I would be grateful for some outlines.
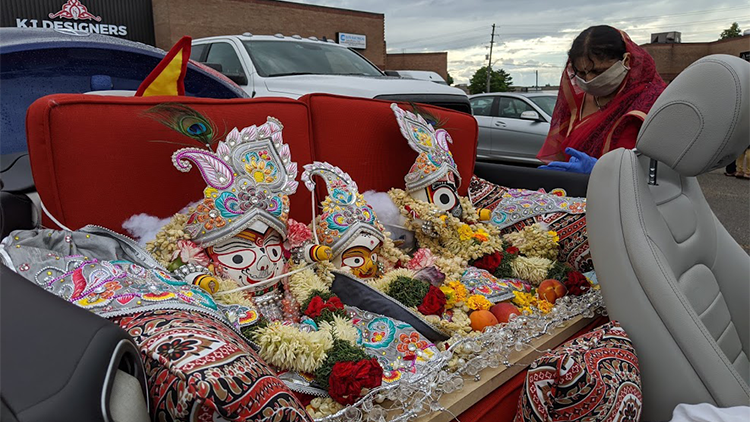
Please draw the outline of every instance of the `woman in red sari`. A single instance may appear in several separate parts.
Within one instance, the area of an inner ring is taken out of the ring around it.
[[[657,72],[653,58],[635,43],[623,32],[609,26],[588,27],[575,39],[568,54],[569,58],[561,79],[558,97],[547,138],[536,158],[548,164],[543,168],[589,173],[597,158],[610,151],[619,148],[634,148],[639,130],[647,113],[666,85]]]

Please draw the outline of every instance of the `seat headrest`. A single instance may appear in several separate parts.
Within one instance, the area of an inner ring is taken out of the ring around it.
[[[667,87],[654,104],[645,120],[638,137],[637,149],[646,155],[667,165],[684,176],[695,176],[726,165],[737,157],[750,144],[750,63],[737,57],[726,55],[711,55],[698,60],[687,68]]]

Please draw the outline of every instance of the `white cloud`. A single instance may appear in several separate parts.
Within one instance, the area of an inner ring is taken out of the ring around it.
[[[417,1],[389,0],[299,0],[298,2],[367,11],[385,14],[386,40],[389,52],[448,51],[448,69],[456,83],[466,83],[477,69],[486,65],[492,23],[496,24],[496,37],[492,57],[495,69],[501,68],[510,73],[516,85],[534,85],[534,71],[539,70],[539,84],[558,84],[571,42],[579,32],[591,25],[606,24],[625,30],[635,42],[641,44],[649,42],[651,33],[677,31],[682,32],[682,42],[703,42],[716,40],[721,32],[736,21],[742,29],[750,29],[750,4],[745,0],[719,0],[711,2],[704,0],[620,0],[597,3],[586,0],[528,0],[515,2],[490,0],[421,0]]]

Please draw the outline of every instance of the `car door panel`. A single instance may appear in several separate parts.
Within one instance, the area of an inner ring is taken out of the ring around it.
[[[518,158],[526,160],[535,160],[535,157],[544,141],[549,127],[549,123],[521,119],[520,116],[523,111],[537,111],[521,99],[506,97],[500,97],[498,106],[497,117],[493,117],[493,128],[492,151],[493,155],[505,158]]]

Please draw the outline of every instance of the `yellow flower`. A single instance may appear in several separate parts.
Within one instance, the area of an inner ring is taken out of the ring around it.
[[[537,300],[535,306],[544,314],[545,314],[549,313],[554,305],[552,303],[548,302],[545,300]]]
[[[474,234],[474,233],[471,229],[467,224],[463,224],[458,228],[459,237],[461,241],[465,241],[471,239]]]
[[[456,301],[455,300],[455,291],[451,288],[445,285],[444,285],[440,287],[440,289],[444,294],[446,298],[446,305],[445,303],[446,308],[451,308],[455,305]]]
[[[481,295],[472,295],[467,299],[466,304],[470,309],[475,310],[487,310],[493,305],[487,298]]]
[[[535,297],[529,293],[518,291],[513,291],[514,297],[511,301],[520,307],[526,307],[530,305],[535,301]]]
[[[553,240],[556,245],[559,241],[559,236],[556,231],[551,231],[553,230],[547,232],[547,233]]]
[[[464,285],[459,281],[453,281],[448,283],[448,286],[454,291],[455,297],[455,303],[460,303],[465,301],[468,293]]]
[[[443,222],[445,222],[447,218],[447,215],[442,215],[438,218]]]
[[[485,241],[489,240],[489,234],[485,231],[483,229],[479,228],[475,233],[473,237],[475,239],[481,242],[485,242]]]

